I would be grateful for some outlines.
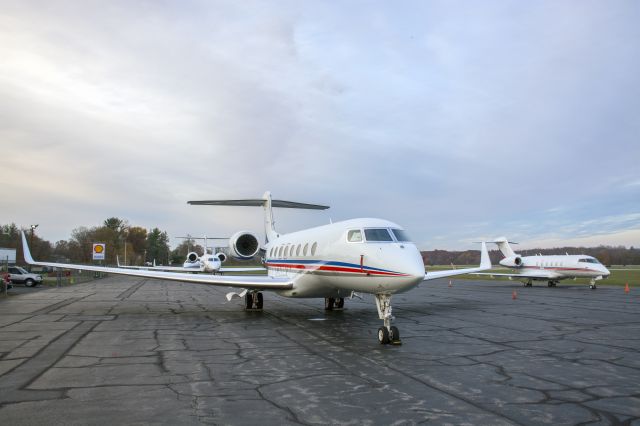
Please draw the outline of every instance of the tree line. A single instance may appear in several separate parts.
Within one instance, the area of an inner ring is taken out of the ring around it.
[[[94,243],[106,243],[104,264],[115,265],[117,255],[123,265],[125,261],[129,265],[140,265],[154,261],[158,264],[183,263],[189,250],[194,251],[201,255],[204,249],[192,240],[186,240],[173,250],[170,249],[168,233],[156,227],[149,230],[143,227],[130,225],[128,221],[115,217],[109,217],[101,225],[92,227],[79,227],[72,230],[69,240],[62,240],[52,243],[41,238],[30,229],[23,228],[33,256],[37,260],[44,259],[64,263],[73,263],[88,264],[92,263],[92,248]],[[0,247],[17,249],[16,262],[20,264],[25,264],[22,250],[21,229],[13,223],[3,225],[0,237]]]
[[[36,232],[32,233],[30,229],[24,228],[34,258],[51,260],[63,263],[92,263],[92,243],[106,243],[105,264],[115,265],[117,255],[123,265],[125,260],[128,265],[142,265],[155,260],[157,264],[179,264],[184,262],[188,253],[193,252],[202,255],[204,248],[191,239],[186,239],[173,250],[170,249],[168,233],[156,227],[149,230],[139,226],[132,226],[125,220],[115,217],[109,217],[100,226],[75,228],[68,240],[60,240],[53,244],[39,237]],[[565,247],[549,249],[539,249],[521,250],[520,254],[524,256],[540,254],[544,255],[563,254],[583,254],[593,256],[605,265],[640,265],[640,248],[617,246],[599,246],[597,247]],[[433,250],[421,252],[425,265],[470,265],[479,263],[481,253],[477,250],[457,251]],[[2,233],[0,237],[0,247],[17,249],[17,264],[24,264],[20,229],[13,223],[2,226]],[[489,254],[493,264],[497,264],[504,256],[497,250],[491,250]]]
[[[599,260],[603,265],[640,265],[640,249],[632,247],[628,248],[621,246],[600,246],[596,247],[564,247],[548,249],[538,249],[520,250],[518,254],[525,256],[531,256],[539,254],[544,255],[562,255],[566,254],[575,255],[587,255],[592,256]],[[478,264],[480,260],[480,252],[476,250],[458,251],[436,250],[421,252],[425,265],[467,265]],[[492,264],[497,265],[504,257],[499,250],[491,250],[489,253]]]

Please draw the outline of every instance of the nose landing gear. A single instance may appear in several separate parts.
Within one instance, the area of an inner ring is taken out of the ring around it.
[[[380,344],[390,344],[399,345],[401,344],[400,335],[398,328],[394,326],[391,326],[392,315],[391,298],[391,294],[376,294],[375,297],[377,309],[379,314],[379,318],[383,320],[384,325],[378,329],[378,339]]]

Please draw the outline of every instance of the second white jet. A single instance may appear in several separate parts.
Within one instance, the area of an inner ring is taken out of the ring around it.
[[[533,280],[547,281],[549,287],[554,287],[560,280],[572,278],[590,278],[590,289],[596,289],[596,281],[610,276],[610,271],[595,258],[587,255],[549,255],[523,256],[514,252],[506,238],[502,237],[493,240],[505,257],[499,263],[503,266],[518,270],[518,273],[477,273],[473,275],[503,276],[523,281],[525,286],[532,286]]]

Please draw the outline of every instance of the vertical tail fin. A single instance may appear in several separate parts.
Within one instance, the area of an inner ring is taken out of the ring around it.
[[[499,237],[494,240],[493,243],[497,244],[497,245],[499,249],[502,253],[505,258],[513,257],[517,255],[516,254],[511,247],[508,240],[504,237]],[[512,242],[512,244],[518,244],[513,242]]]

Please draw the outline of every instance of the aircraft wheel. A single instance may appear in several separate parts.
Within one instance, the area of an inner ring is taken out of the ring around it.
[[[343,309],[344,307],[344,298],[337,298],[335,302],[335,307],[339,309]]]
[[[592,290],[597,288],[595,284],[591,284],[590,286],[590,290],[591,288]]]
[[[378,331],[378,339],[380,344],[387,344],[390,342],[389,337],[389,332],[386,327],[380,327]]]
[[[334,309],[333,308],[335,303],[335,299],[333,298],[325,298],[325,310],[329,311]]]
[[[263,294],[260,292],[257,293],[257,298],[256,305],[257,309],[263,309]]]
[[[552,287],[553,286],[553,282],[551,281],[548,282],[548,287]]]
[[[397,327],[393,326],[390,327],[391,330],[389,338],[390,338],[390,341],[395,342],[399,342],[400,340],[400,333]]]
[[[245,296],[245,307],[247,310],[251,310],[253,307],[253,294],[249,292],[247,292]]]

